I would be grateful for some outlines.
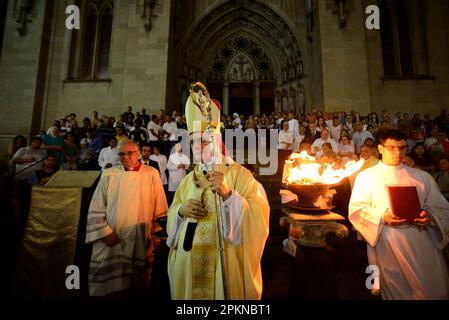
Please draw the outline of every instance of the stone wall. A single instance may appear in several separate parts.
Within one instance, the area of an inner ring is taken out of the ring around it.
[[[348,7],[350,12],[347,20],[347,24],[345,28],[339,28],[338,17],[333,11],[334,10],[333,1],[325,0],[319,0],[319,21],[321,45],[322,64],[324,99],[324,105],[322,109],[329,111],[342,110],[357,110],[362,114],[368,113],[370,109],[367,60],[366,55],[364,7],[360,1],[354,0],[350,0],[346,1]]]
[[[372,31],[366,31],[367,54],[369,71],[369,82],[371,109],[377,112],[387,109],[392,111],[429,113],[434,116],[438,115],[441,109],[449,107],[449,18],[449,5],[448,1],[432,0],[424,0],[426,23],[427,39],[431,78],[413,79],[414,78],[390,80],[383,79],[383,70],[381,44],[380,32]]]
[[[116,117],[127,109],[128,105],[134,106],[134,112],[146,107],[148,115],[165,107],[169,31],[170,1],[160,1],[155,12],[157,16],[153,18],[153,29],[148,33],[144,28],[144,22],[136,10],[136,0],[114,1],[114,12],[110,62],[110,81],[91,82],[73,81],[66,81],[68,69],[70,46],[71,32],[64,27],[66,17],[65,12],[65,2],[58,2],[58,9],[55,13],[57,27],[54,31],[54,45],[51,55],[52,64],[49,68],[50,75],[49,82],[48,101],[45,116],[45,126],[50,125],[55,118],[75,112],[80,119],[85,116],[91,116],[94,110],[102,114]]]
[[[33,17],[32,22],[28,24],[28,33],[24,36],[20,36],[17,30],[19,26],[14,15],[14,1],[9,1],[8,4],[2,50],[0,58],[0,149],[2,154],[6,149],[6,146],[10,143],[15,135],[21,134],[28,137],[30,133],[36,89],[36,82],[44,16],[45,12],[46,1],[37,1]]]
[[[54,120],[73,112],[77,113],[79,119],[92,115],[93,110],[113,116],[120,114],[131,104],[136,112],[145,107],[150,115],[162,108],[177,108],[174,103],[177,92],[177,73],[184,43],[195,26],[225,0],[199,0],[180,3],[182,15],[172,16],[173,0],[160,0],[154,13],[152,30],[147,32],[136,5],[143,0],[115,1],[110,63],[110,81],[89,82],[67,81],[70,48],[72,32],[65,27],[66,14],[65,7],[73,2],[68,0],[55,1],[48,31],[43,32],[45,9],[48,1],[38,1],[28,34],[22,38],[17,31],[18,25],[13,17],[13,6],[16,1],[10,0],[8,8],[3,44],[0,60],[0,150],[4,150],[13,137],[18,134],[30,135],[33,118],[35,130],[48,128]],[[324,110],[359,110],[362,114],[383,109],[407,112],[429,112],[434,115],[449,105],[449,5],[447,1],[433,0],[424,1],[430,70],[430,77],[426,79],[408,79],[384,80],[383,75],[381,44],[379,31],[366,30],[364,9],[373,1],[347,0],[349,12],[346,28],[339,28],[332,0],[316,0],[315,28],[309,33],[307,23],[307,1],[279,0],[260,0],[285,20],[297,38],[303,54],[307,111],[314,105]],[[38,74],[40,55],[48,50],[48,61],[44,75]],[[40,48],[44,38],[50,38],[48,47]]]
[[[305,58],[307,67],[306,76],[306,89],[307,93],[306,97],[307,101],[306,106],[306,112],[310,112],[313,107],[323,110],[324,106],[323,76],[322,61],[321,43],[320,36],[319,7],[315,3],[315,9],[309,8],[305,9],[309,15],[308,19],[309,19],[307,27],[306,54],[306,58]]]

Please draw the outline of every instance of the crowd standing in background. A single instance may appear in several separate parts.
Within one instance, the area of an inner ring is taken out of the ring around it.
[[[40,135],[32,138],[29,145],[25,136],[20,135],[14,138],[8,150],[8,154],[2,157],[0,168],[3,176],[14,176],[14,193],[13,202],[17,204],[17,221],[23,220],[25,209],[21,208],[19,199],[26,186],[39,183],[42,178],[36,175],[37,171],[53,172],[45,163],[44,159],[55,159],[55,168],[65,170],[104,170],[119,165],[118,145],[128,139],[136,142],[145,155],[144,162],[158,169],[168,198],[170,201],[177,186],[190,167],[190,155],[183,152],[181,146],[174,147],[187,127],[185,116],[175,111],[170,115],[161,109],[158,114],[147,115],[145,108],[136,113],[130,105],[124,113],[115,117],[100,114],[95,110],[91,116],[81,120],[73,113],[56,121]],[[361,158],[370,163],[380,159],[376,139],[379,134],[393,128],[404,132],[407,138],[407,155],[404,159],[405,164],[428,172],[433,175],[444,196],[449,200],[449,115],[445,109],[437,116],[403,113],[384,110],[379,114],[375,112],[365,115],[353,111],[324,112],[314,109],[309,113],[278,112],[269,114],[244,116],[237,114],[221,116],[221,125],[222,135],[228,129],[245,133],[257,134],[262,130],[278,130],[278,144],[280,162],[290,153],[307,150],[322,163],[330,162],[339,165]],[[258,145],[268,146],[265,141],[258,141]]]

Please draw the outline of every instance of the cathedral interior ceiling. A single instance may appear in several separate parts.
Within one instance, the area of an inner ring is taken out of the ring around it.
[[[238,56],[245,56],[251,59],[261,76],[261,80],[273,78],[273,74],[280,78],[284,70],[297,70],[296,66],[302,63],[302,53],[295,34],[284,20],[270,8],[256,1],[231,0],[218,7],[206,16],[186,37],[183,53],[184,57],[183,66],[183,75],[187,78],[198,75],[220,79],[227,76],[225,71],[229,70],[230,64]]]

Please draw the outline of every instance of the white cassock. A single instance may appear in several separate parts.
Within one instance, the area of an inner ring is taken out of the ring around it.
[[[113,150],[109,145],[109,147],[103,148],[100,152],[98,160],[98,163],[102,170],[105,170],[105,166],[110,163],[114,167],[120,164],[119,156],[118,155],[118,150],[116,146]]]
[[[360,173],[356,179],[349,206],[349,219],[354,226],[361,234],[368,243],[367,249],[369,263],[379,268],[381,297],[388,300],[443,299],[449,299],[449,280],[447,267],[441,250],[449,243],[449,204],[440,192],[434,180],[427,172],[405,166],[389,166],[381,163]],[[420,231],[417,227],[409,225],[397,227],[386,226],[383,222],[383,216],[388,208],[391,212],[387,185],[416,186],[421,206],[425,210],[430,214],[433,222],[425,231]]]
[[[147,129],[149,141],[158,141],[158,137],[152,134],[151,130],[158,134],[162,127],[156,123],[152,121],[150,121],[147,127]]]
[[[301,135],[300,133],[294,140],[292,148],[293,152],[299,152],[300,147],[301,143],[305,140],[305,135]]]
[[[363,131],[361,132],[354,132],[353,134],[352,141],[354,142],[355,150],[357,154],[360,154],[360,150],[361,146],[365,143],[366,139],[370,138],[375,141],[375,139],[371,132],[369,131]]]
[[[179,185],[181,181],[186,175],[186,169],[190,166],[190,162],[189,158],[185,155],[181,153],[176,152],[170,156],[167,165],[168,171],[169,169],[169,174],[168,191],[172,192],[176,191],[176,190]],[[177,167],[182,164],[186,165],[184,169],[178,169]]]
[[[282,130],[279,134],[279,140],[278,149],[283,150],[292,150],[292,146],[294,139],[293,135],[290,131],[286,131]],[[290,144],[290,147],[287,147],[287,144]]]
[[[166,173],[167,167],[167,159],[165,155],[160,154],[158,155],[153,154],[148,157],[152,160],[157,162],[159,166],[159,169],[161,177],[162,184],[165,185],[167,184],[167,177]]]
[[[288,121],[289,126],[289,130],[292,134],[294,138],[298,136],[299,134],[299,124],[298,120],[294,119],[292,119]]]
[[[170,141],[177,141],[176,130],[177,132],[177,127],[176,122],[173,121],[169,123],[167,122],[163,124],[163,130],[165,130],[170,135],[168,139]]]
[[[333,124],[332,120],[328,121],[326,121],[326,123],[329,129],[331,136],[332,139],[336,141],[339,141],[341,137],[340,138],[342,128],[341,125],[337,125],[337,127],[334,127]]]

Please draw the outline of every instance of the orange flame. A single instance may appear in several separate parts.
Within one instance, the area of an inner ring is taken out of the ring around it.
[[[340,168],[335,168],[335,163],[331,164],[321,164],[317,162],[316,158],[308,155],[304,150],[301,154],[295,153],[291,155],[289,162],[299,162],[299,166],[294,167],[291,171],[287,181],[290,184],[303,184],[307,185],[314,184],[337,184],[347,177],[360,170],[363,165],[364,161],[363,159],[356,161],[350,161]]]

